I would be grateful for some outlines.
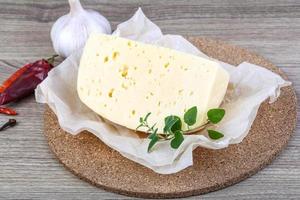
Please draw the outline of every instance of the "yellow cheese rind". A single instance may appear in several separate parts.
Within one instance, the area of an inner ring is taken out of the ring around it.
[[[114,36],[98,34],[92,34],[88,40],[82,56],[78,73],[77,91],[81,101],[98,114],[112,122],[134,130],[139,124],[139,118],[144,117],[147,113],[152,112],[148,120],[150,125],[157,123],[158,132],[162,134],[164,125],[164,117],[171,115],[177,115],[183,119],[184,112],[193,106],[197,106],[198,112],[197,121],[195,125],[189,128],[199,127],[204,124],[207,119],[206,114],[209,109],[219,107],[225,94],[229,80],[229,74],[217,63],[210,60],[162,47],[142,43]],[[187,126],[182,127],[186,130]]]

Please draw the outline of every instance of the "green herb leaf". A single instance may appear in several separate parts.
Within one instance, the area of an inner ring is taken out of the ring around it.
[[[207,116],[210,122],[213,122],[211,123],[215,124],[221,121],[223,118],[225,114],[225,110],[223,109],[219,109],[220,108],[216,109],[211,109],[207,112]]]
[[[144,122],[143,118],[141,117],[140,116],[139,122],[142,123]]]
[[[197,115],[197,107],[195,106],[191,108],[185,112],[184,117],[184,121],[187,125],[191,126],[195,124],[196,123]]]
[[[181,130],[178,130],[174,132],[174,137],[175,135],[174,139],[172,139],[171,143],[171,147],[175,149],[178,149],[180,145],[181,145],[184,140],[183,134]]]
[[[182,124],[181,119],[177,116],[172,115],[165,118],[165,125],[164,130],[163,128],[164,133],[168,133],[173,134],[175,131],[180,130],[181,130]]]
[[[217,131],[213,130],[207,130],[208,132],[209,137],[212,139],[216,140],[221,138],[225,136],[221,133]]]
[[[154,130],[155,127],[157,123],[155,123],[150,129],[150,130]]]
[[[150,138],[151,136],[151,140],[148,146],[148,152],[150,152],[152,148],[159,140],[159,138],[156,133],[154,134],[152,134],[148,137]]]
[[[158,128],[156,128],[153,133],[152,133],[147,137],[150,139],[152,139],[157,136],[157,134]]]
[[[147,121],[148,118],[151,114],[151,112],[150,112],[145,116],[144,121]]]
[[[157,123],[155,123],[152,127],[148,127],[148,128],[147,132],[151,132],[152,131],[153,132],[155,127]]]

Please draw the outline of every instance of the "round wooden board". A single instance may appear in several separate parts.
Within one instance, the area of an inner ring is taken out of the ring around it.
[[[297,101],[294,89],[291,87],[286,87],[282,89],[281,95],[277,101],[273,104],[263,103],[260,107],[258,114],[249,134],[240,144],[232,145],[225,149],[219,150],[212,150],[201,148],[195,149],[193,153],[194,159],[194,165],[176,174],[166,175],[157,174],[151,170],[121,156],[118,152],[110,148],[89,132],[83,132],[75,136],[65,132],[60,128],[55,114],[47,107],[44,117],[45,125],[45,134],[51,149],[57,157],[68,169],[81,178],[95,185],[110,191],[131,196],[149,198],[164,198],[183,197],[202,194],[220,189],[234,184],[254,174],[271,162],[280,151],[284,148],[292,134],[296,124],[296,105]],[[263,66],[279,74],[286,79],[286,76],[276,67],[271,63],[262,57],[246,50],[238,47],[226,44],[222,42],[208,39],[196,38],[189,38],[189,40],[202,50],[206,54],[222,61],[236,65],[244,61]]]

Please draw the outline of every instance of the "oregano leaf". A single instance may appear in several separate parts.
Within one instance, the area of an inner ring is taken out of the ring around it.
[[[178,149],[180,145],[181,145],[184,140],[183,134],[181,130],[178,130],[174,132],[174,136],[175,136],[171,141],[171,147],[174,149]]]
[[[197,107],[195,106],[191,108],[186,111],[184,115],[184,121],[187,125],[191,126],[195,124],[196,123],[197,115]]]
[[[155,127],[157,123],[156,123],[149,129],[153,130]]]
[[[142,117],[140,117],[139,120],[140,123],[142,124],[144,121]]]
[[[225,114],[225,110],[220,108],[216,108],[218,109],[211,109],[207,112],[207,116],[210,122],[213,122],[211,123],[215,124],[221,121],[223,118]]]
[[[151,112],[150,112],[145,116],[144,121],[147,121],[148,118],[151,114]]]
[[[154,139],[152,138],[156,136],[156,134],[152,133],[151,133],[148,137],[150,139]]]
[[[214,140],[220,139],[221,138],[225,136],[221,133],[217,131],[213,130],[207,130],[208,132],[209,137]]]
[[[156,136],[157,136],[157,134],[158,128],[156,128],[153,133],[152,133],[147,137],[150,139],[151,139]]]
[[[177,116],[172,115],[165,118],[165,125],[164,130],[163,128],[164,133],[169,133],[171,134],[178,130],[181,130],[182,126],[182,124],[181,119]]]
[[[153,146],[159,141],[159,136],[158,138],[157,134],[152,134],[148,137],[150,138],[151,136],[151,140],[148,146],[148,152],[150,152]]]

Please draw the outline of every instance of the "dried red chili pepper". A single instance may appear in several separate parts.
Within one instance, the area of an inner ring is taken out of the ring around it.
[[[19,100],[33,93],[35,88],[47,77],[48,73],[53,67],[54,58],[58,56],[56,55],[46,60],[44,59],[36,61],[37,62],[27,64],[17,71],[6,80],[2,85],[0,89],[0,105],[2,105]]]
[[[30,64],[27,64],[19,69],[6,80],[4,81],[0,87],[0,93],[1,93],[13,83],[19,76],[27,70],[27,68],[31,66],[32,64],[33,63],[28,63]]]
[[[17,112],[14,110],[10,108],[4,107],[0,107],[0,112],[1,114],[12,115],[17,115]]]

